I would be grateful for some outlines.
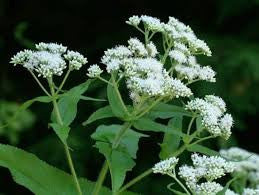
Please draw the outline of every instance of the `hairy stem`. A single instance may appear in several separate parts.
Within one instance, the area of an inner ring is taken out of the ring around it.
[[[79,195],[82,195],[82,193],[80,185],[75,171],[72,159],[70,154],[69,149],[67,144],[64,144],[64,147],[66,155],[68,162],[69,167],[72,174],[75,185],[76,188]],[[52,79],[48,79],[51,92],[51,94],[53,98],[52,102],[53,104],[54,110],[55,116],[56,114],[57,122],[61,125],[63,125],[63,122],[60,113],[57,103],[56,99],[55,98],[55,92],[53,83]]]

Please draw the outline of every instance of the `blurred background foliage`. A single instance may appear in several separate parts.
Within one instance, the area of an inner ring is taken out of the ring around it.
[[[259,0],[183,0],[179,1],[123,0],[98,1],[80,0],[40,0],[36,1],[30,0],[0,0],[0,125],[8,121],[11,116],[22,102],[43,94],[26,71],[21,68],[13,68],[9,63],[10,57],[18,51],[24,48],[32,48],[33,44],[41,41],[62,43],[72,49],[79,51],[88,57],[89,64],[98,62],[104,50],[118,44],[124,44],[129,37],[139,36],[135,30],[124,23],[129,16],[143,14],[155,16],[167,21],[168,16],[173,16],[190,25],[200,38],[207,41],[213,52],[213,56],[209,58],[203,56],[199,59],[201,63],[211,65],[217,73],[217,81],[214,85],[202,82],[194,85],[196,95],[213,94],[221,96],[225,99],[228,105],[229,112],[233,114],[235,120],[234,135],[227,143],[220,140],[216,143],[209,143],[214,149],[236,145],[257,152],[259,147],[257,127],[259,104]],[[32,152],[51,164],[68,171],[61,144],[52,131],[48,129],[49,114],[51,110],[51,106],[36,104],[28,110],[18,116],[15,122],[0,131],[0,142],[16,145]],[[83,128],[80,123],[85,120],[93,110],[106,104],[105,102],[88,102],[84,101],[80,103],[80,111],[70,134],[69,145],[74,149],[73,156],[76,168],[80,175],[95,181],[103,160],[103,158],[93,146],[94,142],[89,136],[100,123],[110,124],[117,121],[105,120]],[[151,138],[146,138],[141,141],[137,164],[132,173],[128,174],[127,180],[154,164],[158,159],[159,147],[157,143],[162,141],[162,135],[151,134]],[[155,175],[148,178],[131,188],[144,194],[169,194],[165,186],[171,181],[169,179]],[[0,168],[0,193],[8,195],[32,194],[22,187],[15,184],[7,170]],[[105,86],[96,81],[87,95],[92,97],[105,98]],[[88,65],[82,71],[74,73],[67,84],[67,88],[83,82],[86,78],[85,74]]]

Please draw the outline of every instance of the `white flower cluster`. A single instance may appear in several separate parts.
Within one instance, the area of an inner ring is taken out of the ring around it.
[[[28,70],[37,72],[38,76],[42,76],[45,78],[51,77],[54,75],[58,75],[58,76],[62,75],[63,71],[67,66],[66,60],[68,60],[71,68],[76,70],[80,69],[83,64],[87,63],[87,59],[77,52],[71,51],[66,52],[68,48],[60,44],[52,43],[40,43],[36,45],[36,51],[29,50],[25,50],[17,53],[16,55],[11,58],[11,62],[15,65],[19,64]]]
[[[196,79],[199,80],[204,80],[210,82],[216,82],[215,76],[216,74],[214,70],[212,70],[212,68],[208,66],[202,66],[199,64],[198,64],[196,59],[195,56],[190,56],[186,57],[183,53],[181,53],[177,56],[170,56],[172,58],[178,63],[175,67],[175,69],[178,74],[180,78],[187,79],[188,81],[192,81]],[[172,52],[177,52],[177,50],[172,50],[169,54]],[[176,53],[173,55],[178,54]]]
[[[220,178],[226,174],[226,173],[230,173],[234,171],[235,167],[233,163],[229,162],[222,158],[217,156],[213,156],[209,157],[203,155],[203,156],[197,155],[199,154],[194,153],[191,157],[192,158],[193,166],[190,166],[184,165],[179,168],[179,176],[185,180],[188,187],[198,195],[214,195],[216,194],[224,188],[219,184],[213,181],[214,180]],[[198,181],[204,178],[208,181],[202,183],[198,183],[200,182]]]
[[[153,171],[153,173],[159,173],[163,174],[172,175],[176,165],[178,163],[179,159],[174,157],[171,157],[171,158],[164,160],[156,164],[155,165],[152,169]]]
[[[258,194],[259,188],[259,155],[254,153],[252,153],[243,149],[235,147],[233,147],[226,150],[221,150],[220,153],[223,156],[228,159],[232,160],[235,165],[237,168],[234,173],[237,173],[245,176],[245,178],[246,176],[251,187],[256,188]],[[252,190],[247,189],[247,194],[249,194],[248,192]]]
[[[142,21],[144,26],[144,27],[151,31],[156,32],[161,32],[165,34],[169,38],[175,40],[175,41],[184,42],[185,44],[191,52],[193,54],[204,54],[208,56],[211,56],[211,51],[205,42],[197,38],[195,34],[191,28],[173,17],[169,17],[169,21],[166,23],[161,22],[158,18],[153,17],[144,15],[140,16],[134,16],[130,17],[128,21],[125,22],[133,26],[139,26]]]
[[[193,111],[200,115],[202,119],[202,124],[203,128],[207,129],[208,132],[215,136],[220,136],[225,139],[229,138],[231,134],[231,129],[233,125],[233,119],[231,115],[227,113],[225,113],[226,111],[226,106],[224,101],[219,97],[211,95],[207,95],[204,99],[196,98],[195,99],[188,102],[185,109]]]
[[[81,54],[78,52],[72,51],[68,51],[67,54],[64,55],[64,58],[69,61],[70,68],[77,70],[79,70],[82,66],[83,65],[87,63],[88,62],[87,59],[88,58],[86,58]]]
[[[172,98],[185,97],[192,95],[191,90],[179,80],[169,76],[169,73],[163,68],[163,64],[154,57],[158,54],[156,47],[154,43],[150,42],[145,46],[141,41],[135,38],[131,38],[128,42],[128,47],[124,46],[118,46],[114,48],[107,50],[102,58],[101,62],[106,65],[106,69],[108,73],[114,72],[115,71],[119,72],[120,76],[124,76],[126,79],[127,86],[130,91],[130,96],[136,103],[141,95],[153,96],[151,97],[163,96]]]
[[[101,73],[103,72],[97,64],[95,64],[91,65],[88,69],[88,74],[87,74],[90,78],[94,78],[100,76]]]

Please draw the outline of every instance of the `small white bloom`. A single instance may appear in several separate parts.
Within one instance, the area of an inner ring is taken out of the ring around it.
[[[25,51],[21,51],[19,52],[11,58],[11,62],[10,63],[14,64],[15,67],[18,64],[20,64],[24,66],[25,63],[32,57],[33,53],[33,51],[29,50],[23,50]],[[30,70],[34,68],[35,67],[25,66],[25,68],[31,69]]]
[[[41,43],[35,45],[38,50],[43,51],[48,51],[52,53],[57,53],[62,54],[66,52],[67,48],[68,47],[63,46],[62,44],[52,43],[45,43],[41,42]]]
[[[154,17],[143,15],[142,14],[141,19],[144,24],[145,25],[146,25],[148,29],[152,31],[156,31],[161,32],[163,29],[162,24],[161,24],[159,19]]]
[[[171,78],[167,79],[165,86],[166,84],[166,92],[169,96],[178,98],[181,97],[188,97],[192,95],[193,94],[190,88],[189,88],[183,83],[179,80],[178,79]]]
[[[149,42],[146,47],[147,50],[150,57],[155,57],[158,53],[157,49],[153,42]]]
[[[176,61],[176,62],[180,63],[180,64],[188,62],[187,61],[187,59],[185,54],[179,50],[171,50],[169,53],[169,57]]]
[[[93,64],[95,65],[91,65],[88,69],[88,74],[87,74],[90,78],[94,78],[100,76],[101,73],[103,72],[97,64]]]
[[[238,194],[229,189],[227,189],[227,192],[226,190],[225,195],[238,195]]]
[[[133,16],[129,18],[128,21],[126,21],[127,24],[135,26],[138,26],[141,20],[138,16]]]
[[[88,58],[86,58],[81,54],[78,52],[72,51],[68,51],[67,54],[64,55],[64,58],[69,61],[69,64],[72,69],[79,70],[82,66],[83,65],[87,63],[88,62],[87,59]]]
[[[174,169],[179,160],[178,158],[172,157],[171,158],[164,160],[156,164],[155,165],[152,169],[154,173],[168,174],[169,175],[173,174],[172,172]]]
[[[222,190],[223,190],[223,187],[219,184],[215,182],[211,182],[207,181],[209,182],[202,183],[199,185],[197,185],[195,190],[194,190],[197,195],[215,195]]]
[[[259,195],[259,189],[245,188],[242,195]]]
[[[148,53],[143,43],[142,42],[141,43],[139,39],[135,38],[130,38],[132,39],[128,40],[129,48],[134,55],[137,56],[143,57],[148,55]]]

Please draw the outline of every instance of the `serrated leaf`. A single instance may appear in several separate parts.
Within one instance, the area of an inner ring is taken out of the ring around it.
[[[1,128],[8,126],[9,123],[13,122],[20,113],[30,107],[33,103],[37,102],[48,103],[52,101],[52,99],[50,97],[46,96],[41,96],[34,98],[23,103],[16,112],[13,117],[9,120],[7,124],[2,127],[0,127]]]
[[[220,154],[216,151],[204,146],[197,144],[193,144],[195,145],[191,145],[187,147],[187,150],[191,152],[198,152],[206,155],[213,156],[220,156]]]
[[[162,132],[166,133],[173,134],[176,136],[183,137],[185,136],[185,134],[179,131],[177,131],[167,126],[156,122],[148,118],[140,118],[140,119],[134,122],[133,125],[136,129],[143,131],[147,131]]]
[[[78,195],[78,192],[76,190],[72,176],[56,168],[49,165],[38,158],[32,154],[17,148],[7,145],[0,144],[0,166],[7,168],[11,171],[14,179],[17,183],[29,189],[33,193],[37,195]],[[80,185],[84,194],[91,194],[96,183],[84,179],[80,179]],[[107,188],[102,187],[100,191],[100,195],[109,195],[113,193]],[[130,195],[134,195],[134,193],[129,192],[125,192],[125,194]]]
[[[112,182],[112,188],[114,192],[118,191],[121,186],[122,185],[126,175],[126,172],[132,169],[135,165],[133,158],[136,158],[136,153],[138,149],[138,142],[141,137],[146,137],[146,135],[138,133],[130,129],[127,130],[122,137],[120,143],[116,149],[112,149],[112,144],[117,134],[124,126],[118,125],[112,125],[108,126],[102,125],[97,128],[96,132],[90,136],[97,141],[95,145],[99,150],[105,157],[108,162],[111,174]]]
[[[121,96],[119,95],[114,87],[108,84],[107,87],[107,94],[109,103],[111,107],[112,111],[114,114],[116,116],[120,118],[124,119],[128,117],[128,113],[126,112],[124,108],[125,108],[125,103],[123,101]]]
[[[176,136],[173,134],[169,133],[165,133],[164,136],[162,144],[160,144],[161,148],[160,154],[159,155],[160,159],[165,159],[167,158],[176,151],[180,144],[180,140],[181,140],[180,136]],[[173,119],[169,120],[168,127],[172,129],[174,131],[182,132],[182,123],[183,117],[181,116],[177,116],[179,117],[174,117]]]
[[[58,136],[63,143],[66,144],[67,142],[68,134],[69,136],[70,127],[66,126],[63,126],[56,123],[51,123],[50,125]]]
[[[58,105],[61,117],[63,121],[64,125],[68,126],[72,123],[76,116],[77,112],[77,105],[80,99],[82,94],[87,90],[92,80],[87,80],[87,81],[71,89],[64,94],[62,96],[59,100],[58,103]],[[52,113],[52,121],[56,123],[57,122],[53,111]]]
[[[166,119],[179,116],[187,116],[191,117],[192,115],[193,114],[187,111],[182,107],[174,105],[164,103],[160,103],[154,107],[150,112],[148,115],[148,117],[156,119],[157,118]]]
[[[89,118],[84,122],[83,123],[84,126],[93,122],[97,120],[106,118],[115,117],[115,116],[112,111],[111,106],[107,105],[109,106],[106,106],[102,108],[99,109],[92,114],[91,114]]]

